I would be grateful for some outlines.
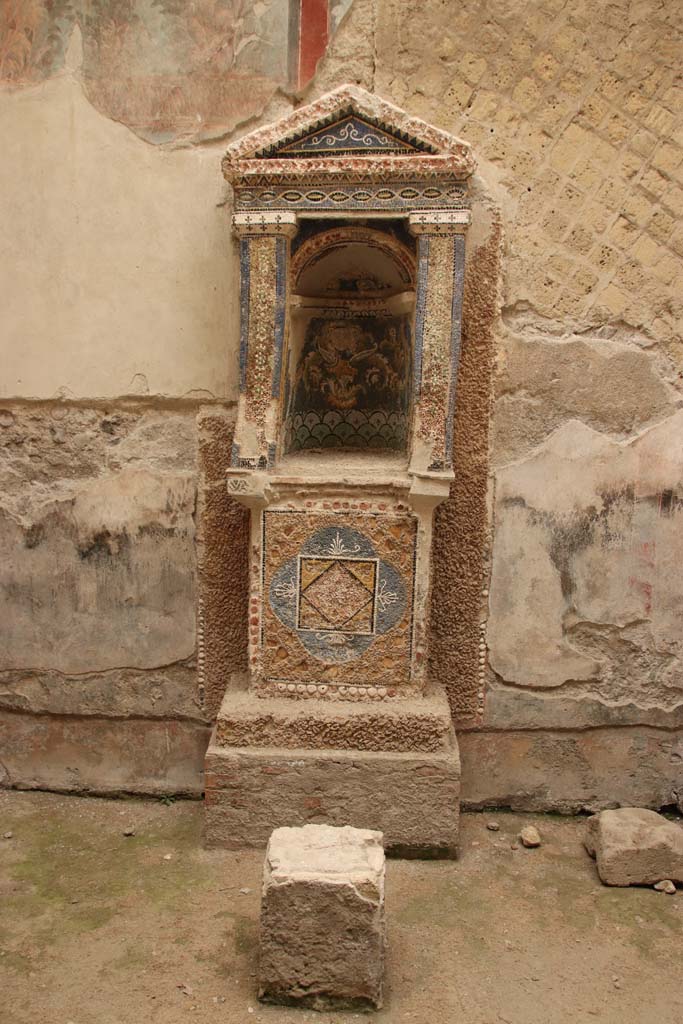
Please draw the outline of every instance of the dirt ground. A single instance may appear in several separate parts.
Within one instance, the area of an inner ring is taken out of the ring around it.
[[[0,794],[0,835],[12,831],[12,838],[0,839],[0,1022],[8,1024],[167,1024],[197,1019],[208,1024],[244,1022],[267,1024],[348,1024],[373,1018],[353,1013],[322,1014],[260,1005],[256,997],[259,896],[263,851],[232,853],[201,849],[202,806],[195,802],[121,801],[5,791]],[[648,889],[603,888],[581,844],[586,820],[489,812],[463,815],[461,858],[456,862],[389,861],[387,883],[389,949],[385,1008],[372,1017],[381,1024],[594,1024],[681,1024],[683,1020],[683,891],[671,897]],[[543,837],[542,848],[526,851],[515,841],[522,823],[535,822]],[[485,828],[492,819],[501,825],[497,833]]]

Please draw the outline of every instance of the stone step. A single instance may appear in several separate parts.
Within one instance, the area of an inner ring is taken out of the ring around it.
[[[208,847],[234,849],[265,846],[274,828],[312,823],[364,828],[383,832],[386,851],[398,856],[423,857],[452,857],[456,855],[459,812],[460,768],[457,741],[451,726],[446,748],[437,752],[304,749],[241,747],[224,748],[211,741],[205,761],[205,843]]]
[[[420,697],[353,702],[349,701],[261,697],[247,690],[227,691],[217,718],[214,742],[217,747],[360,750],[395,752],[437,752],[448,748],[451,723],[450,709],[443,689],[433,687]]]

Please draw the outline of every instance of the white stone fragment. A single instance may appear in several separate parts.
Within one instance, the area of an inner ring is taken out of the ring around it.
[[[529,825],[522,828],[519,834],[519,838],[523,846],[527,848],[535,848],[541,846],[541,837],[537,829],[533,825]]]
[[[307,1006],[318,1010],[351,1008],[364,1009],[381,1007],[385,948],[384,892],[385,862],[382,833],[345,826],[340,828],[323,825],[309,825],[299,828],[278,828],[272,833],[265,858],[261,915],[259,995],[262,1000],[279,1004]]]

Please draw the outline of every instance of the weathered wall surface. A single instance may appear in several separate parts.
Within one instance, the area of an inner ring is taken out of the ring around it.
[[[195,600],[196,408],[190,403],[160,407],[157,402],[133,400],[93,406],[61,402],[4,403],[0,415],[0,558],[3,579],[0,594],[0,764],[9,782],[63,789],[164,791],[170,786],[189,793],[202,791],[198,760],[207,737],[206,721],[196,693]]]
[[[3,197],[3,368],[0,397],[77,399],[152,394],[174,396],[234,397],[231,363],[235,352],[238,284],[231,271],[229,221],[217,207],[225,193],[219,172],[218,150],[161,150],[138,139],[126,128],[103,117],[90,105],[76,76],[66,72],[60,76],[25,89],[0,91],[0,133],[7,142],[0,168],[0,187]]]
[[[304,99],[351,79],[473,143],[484,188],[501,211],[504,250],[497,302],[488,497],[464,477],[441,516],[434,667],[448,683],[463,753],[463,797],[472,803],[576,809],[611,802],[673,803],[683,795],[681,625],[683,619],[682,522],[683,252],[683,93],[677,73],[683,37],[681,6],[661,0],[482,2],[408,4],[399,0],[354,0]],[[269,121],[295,102],[268,83],[246,111],[221,112],[216,79],[193,83],[201,124],[164,92],[161,122],[153,121],[155,82],[126,98],[123,64],[86,32],[83,68],[77,40],[61,49],[45,73],[13,72],[0,93],[0,127],[6,143],[2,185],[2,539],[5,612],[2,639],[3,763],[9,784],[197,792],[207,713],[220,687],[210,649],[202,653],[207,710],[199,706],[195,676],[196,501],[225,523],[235,546],[198,553],[211,582],[243,572],[240,517],[219,495],[216,446],[230,431],[236,367],[237,315],[236,265],[219,162],[224,143],[207,139],[255,114]],[[463,565],[468,614],[486,622],[481,648],[461,650],[453,574]],[[457,508],[468,509],[467,532],[490,556],[490,579],[474,579],[458,554]],[[240,581],[221,619],[235,672],[242,665]],[[200,52],[175,49],[170,75],[180,80]],[[201,400],[207,405],[200,472],[195,419]],[[464,416],[478,430],[472,464],[481,456],[481,422]],[[477,389],[477,368],[464,356],[469,385]],[[165,40],[156,34],[157,62]]]

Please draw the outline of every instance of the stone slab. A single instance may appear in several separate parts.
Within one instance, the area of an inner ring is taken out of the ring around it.
[[[205,844],[211,848],[265,847],[273,828],[321,823],[337,826],[349,825],[383,832],[386,850],[394,855],[424,857],[455,857],[457,845],[459,813],[460,763],[456,737],[451,728],[447,749],[436,752],[415,752],[226,747],[217,746],[214,732],[205,763]]]
[[[385,916],[384,911],[385,857],[381,832],[352,828],[310,824],[300,828],[280,827],[270,835],[264,866],[260,935],[259,999],[277,1004],[307,1006],[317,1010],[342,1009],[375,1009],[381,1007],[385,949]]]
[[[683,827],[650,810],[639,808],[620,808],[603,811],[589,820],[585,844],[589,854],[595,858],[599,876],[605,884],[613,886],[652,885],[666,879],[683,883]]]
[[[450,749],[451,715],[444,689],[432,686],[423,697],[356,702],[348,701],[259,697],[246,689],[226,693],[217,719],[215,744],[222,747],[268,747],[432,752]]]
[[[0,787],[46,790],[104,795],[131,794],[160,796],[170,794],[201,798],[203,787],[202,766],[210,731],[206,723],[200,720],[129,717],[125,718],[4,712],[0,710]]]

